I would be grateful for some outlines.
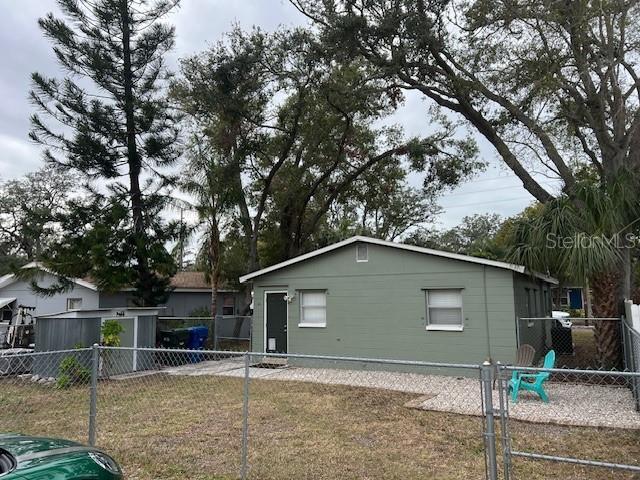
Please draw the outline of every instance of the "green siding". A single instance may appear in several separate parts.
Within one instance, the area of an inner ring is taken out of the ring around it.
[[[551,317],[550,290],[550,285],[539,279],[526,275],[518,274],[514,274],[514,296],[517,318],[532,318]],[[525,320],[518,320],[519,336],[519,344],[531,344],[536,350],[536,360],[546,351],[545,344],[550,344],[550,332],[551,322],[539,320],[530,322]],[[546,289],[547,295],[544,294]]]
[[[264,351],[264,323],[263,304],[265,291],[286,289],[289,295],[295,295],[288,309],[289,353],[338,355],[477,364],[490,356],[506,363],[515,359],[516,344],[513,271],[369,244],[369,262],[356,263],[354,244],[270,273],[254,279],[254,314],[253,351]],[[462,287],[464,331],[426,331],[424,288]],[[298,327],[300,311],[298,290],[327,289],[327,328],[310,328]]]

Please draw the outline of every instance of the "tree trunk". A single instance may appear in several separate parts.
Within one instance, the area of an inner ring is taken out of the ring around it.
[[[127,143],[127,160],[129,168],[129,176],[130,186],[129,193],[131,204],[133,225],[134,255],[136,260],[139,286],[138,291],[142,293],[142,306],[151,306],[149,300],[153,295],[146,286],[149,282],[150,275],[146,253],[144,249],[144,223],[143,212],[144,208],[142,194],[139,181],[141,170],[141,162],[137,151],[133,85],[133,75],[131,61],[130,24],[128,0],[120,0],[120,11],[122,26],[124,101]],[[145,293],[149,293],[148,297]]]
[[[619,318],[619,304],[620,274],[615,272],[606,272],[594,276],[589,282],[593,293],[593,313],[596,318]],[[620,368],[622,359],[621,350],[621,338],[619,321],[613,320],[594,320],[594,331],[599,368],[607,369]]]
[[[216,350],[218,347],[217,334],[218,330],[217,319],[217,301],[218,295],[220,270],[219,253],[219,232],[217,228],[217,223],[214,221],[211,226],[211,233],[209,241],[209,261],[211,272],[211,311],[214,347]]]
[[[586,301],[585,320],[585,325],[589,326],[589,318],[593,317],[592,300],[591,290],[590,283],[587,278],[584,282],[584,293]]]
[[[219,253],[220,249],[219,240],[219,233],[216,225],[214,224],[211,228],[211,233],[209,243],[209,259],[211,271],[211,312],[212,318],[215,318],[217,314],[217,303],[220,275],[220,270]]]

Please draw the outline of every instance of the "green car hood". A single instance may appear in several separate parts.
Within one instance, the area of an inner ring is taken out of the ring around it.
[[[0,480],[9,480],[27,478],[31,480],[63,480],[79,478],[102,480],[110,480],[116,477],[101,469],[88,457],[87,453],[97,449],[84,446],[76,442],[66,440],[14,435],[0,435],[0,447],[7,451],[17,459],[17,469],[9,475],[0,477]]]
[[[66,440],[35,437],[10,434],[0,434],[0,447],[10,452],[13,456],[18,457],[45,451],[73,447],[81,447],[82,445],[76,442]]]

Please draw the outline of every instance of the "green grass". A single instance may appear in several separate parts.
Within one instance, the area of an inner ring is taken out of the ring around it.
[[[480,418],[416,410],[404,406],[414,395],[372,389],[304,383],[252,380],[250,410],[250,479],[451,479],[484,478],[484,461]],[[242,379],[209,376],[197,377],[172,377],[156,375],[123,381],[102,382],[99,387],[98,420],[98,444],[118,459],[130,479],[229,479],[238,477],[241,453],[242,409]],[[86,387],[59,390],[16,380],[0,379],[0,431],[13,431],[86,440],[88,399]],[[514,421],[511,425],[514,448],[546,453],[614,461],[640,462],[640,432],[528,424]],[[540,479],[631,479],[631,474],[515,459],[515,478]]]

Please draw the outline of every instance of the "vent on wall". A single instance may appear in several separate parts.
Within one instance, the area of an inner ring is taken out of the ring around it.
[[[356,258],[357,262],[367,262],[368,260],[368,245],[366,244],[357,244],[356,247]]]

